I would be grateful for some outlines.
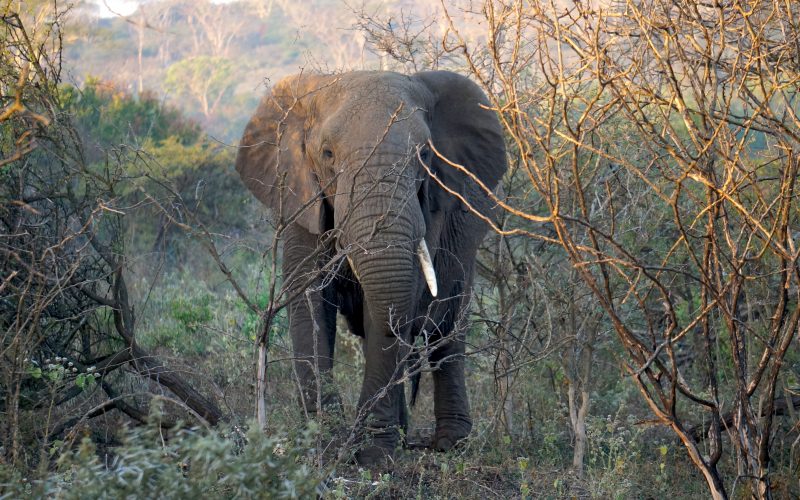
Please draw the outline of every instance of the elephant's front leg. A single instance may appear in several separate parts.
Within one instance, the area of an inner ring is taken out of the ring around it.
[[[464,334],[454,332],[444,338],[439,340],[440,344],[431,354],[429,358],[432,365],[438,369],[433,370],[434,388],[434,413],[436,420],[436,430],[432,445],[434,449],[441,451],[447,451],[470,433],[472,426],[465,380],[465,351]]]
[[[409,351],[408,343],[399,339],[407,337],[406,332],[388,332],[386,327],[375,325],[365,311],[365,372],[359,404],[359,424],[364,426],[367,441],[355,456],[360,464],[375,465],[392,456],[400,435],[400,429],[407,425],[403,379],[403,371]]]
[[[338,394],[333,386],[331,374],[333,361],[336,326],[336,309],[333,299],[334,295],[331,284],[323,288],[323,278],[319,271],[320,263],[324,261],[326,255],[317,249],[317,237],[299,226],[293,225],[287,228],[284,245],[283,276],[287,283],[289,296],[296,295],[288,307],[289,329],[293,346],[295,371],[301,391],[301,403],[306,413],[315,413],[327,407],[340,407],[340,402]]]

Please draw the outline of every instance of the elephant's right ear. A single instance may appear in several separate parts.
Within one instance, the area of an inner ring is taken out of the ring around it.
[[[333,77],[317,75],[296,75],[282,80],[262,100],[246,127],[240,143],[236,163],[236,169],[247,188],[263,203],[271,208],[277,222],[283,222],[295,217],[298,222],[312,233],[320,234],[323,228],[321,187],[304,150],[305,125],[312,107],[311,102],[316,92],[331,84]]]

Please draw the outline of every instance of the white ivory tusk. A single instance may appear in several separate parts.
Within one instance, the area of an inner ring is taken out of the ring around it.
[[[360,278],[356,272],[351,256],[347,253],[346,258],[348,263],[350,267],[350,268],[358,281],[360,282]]]
[[[417,253],[425,279],[430,290],[432,296],[436,298],[438,291],[438,287],[434,268],[427,245],[423,238],[418,245]]]

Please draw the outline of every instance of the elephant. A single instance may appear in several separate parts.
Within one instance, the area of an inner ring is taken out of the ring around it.
[[[263,97],[242,134],[235,166],[244,185],[269,209],[283,236],[282,276],[287,293],[289,330],[302,403],[310,411],[340,404],[336,390],[331,388],[337,311],[345,318],[350,331],[362,338],[365,366],[358,407],[366,440],[354,457],[359,464],[377,464],[392,457],[403,426],[407,425],[405,393],[401,380],[417,337],[422,338],[433,375],[435,430],[431,447],[446,451],[469,435],[472,426],[465,380],[465,335],[463,323],[472,285],[476,255],[494,205],[491,194],[508,168],[502,127],[481,87],[465,77],[449,71],[427,71],[409,75],[386,71],[357,71],[338,74],[303,73],[282,79]]]

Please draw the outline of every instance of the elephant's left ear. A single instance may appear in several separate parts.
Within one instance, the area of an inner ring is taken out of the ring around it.
[[[448,71],[420,72],[413,77],[424,84],[433,93],[434,105],[430,111],[432,141],[437,150],[451,162],[464,166],[473,173],[490,189],[494,189],[507,169],[507,160],[502,128],[495,112],[489,109],[489,101],[479,86],[465,77]],[[456,190],[482,210],[486,205],[486,194],[466,175],[439,158],[434,158],[433,168],[449,188]],[[452,201],[442,203],[450,205]]]

